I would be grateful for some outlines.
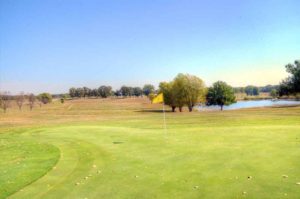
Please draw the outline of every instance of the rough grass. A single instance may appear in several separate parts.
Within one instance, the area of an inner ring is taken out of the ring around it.
[[[105,100],[91,99],[67,101],[64,105],[57,102],[31,111],[24,109],[21,113],[14,108],[6,114],[0,114],[0,152],[2,160],[0,164],[0,198],[5,198],[8,194],[15,193],[9,198],[273,198],[299,198],[300,192],[300,172],[300,107],[246,109],[233,111],[167,113],[167,132],[163,132],[161,105],[152,105],[145,99],[121,99]],[[31,167],[19,167],[15,162],[24,160]],[[25,156],[23,151],[27,151],[25,160],[19,159]],[[16,173],[25,173],[23,176]]]

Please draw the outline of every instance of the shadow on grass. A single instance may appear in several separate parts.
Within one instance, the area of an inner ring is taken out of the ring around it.
[[[125,142],[119,141],[114,141],[113,144],[123,144]]]
[[[298,104],[294,104],[296,105],[281,105],[275,106],[277,105],[273,106],[270,106],[270,108],[277,108],[275,109],[280,108],[289,108],[296,107],[300,107],[300,105]]]
[[[144,109],[140,110],[134,112],[138,112],[153,113],[163,113],[163,110],[159,109]],[[173,112],[170,110],[165,110],[165,112]]]

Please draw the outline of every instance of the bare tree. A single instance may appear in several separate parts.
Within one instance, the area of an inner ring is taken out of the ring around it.
[[[36,98],[37,101],[40,108],[41,108],[43,103],[42,100],[41,95],[37,95]]]
[[[16,96],[16,102],[19,108],[19,110],[22,110],[22,107],[25,100],[24,94],[22,91],[20,94]]]
[[[39,96],[37,96],[38,103],[40,108],[41,108],[43,103],[41,97]]]
[[[30,109],[31,111],[33,109],[36,98],[34,94],[30,94],[28,97],[28,98]]]
[[[7,110],[10,106],[11,97],[9,92],[7,91],[3,92],[5,93],[0,94],[0,103],[2,110],[3,108],[3,110],[5,114]]]

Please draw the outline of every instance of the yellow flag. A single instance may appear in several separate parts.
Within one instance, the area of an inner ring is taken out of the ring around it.
[[[164,101],[163,93],[158,94],[157,96],[153,98],[152,103],[163,103]]]

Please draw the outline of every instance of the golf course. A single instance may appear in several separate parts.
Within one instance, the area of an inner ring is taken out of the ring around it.
[[[31,112],[26,105],[21,112],[16,106],[9,109],[7,113],[0,113],[0,198],[99,198],[103,199],[120,198],[231,198],[300,198],[300,106],[255,108],[223,111],[195,111],[191,113],[186,110],[174,113],[166,109],[166,130],[164,129],[162,104],[153,104],[145,97],[134,98],[84,99],[67,100],[62,104],[58,100],[40,107],[36,106]]]

